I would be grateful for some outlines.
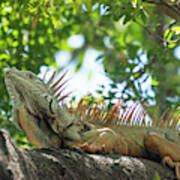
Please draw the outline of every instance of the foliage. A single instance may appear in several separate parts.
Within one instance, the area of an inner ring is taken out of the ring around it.
[[[157,171],[156,170],[154,176],[153,180],[160,180],[160,177]]]
[[[1,112],[1,126],[9,130],[17,139],[22,141],[20,132],[12,124],[10,110],[11,105],[3,81],[3,68],[10,66],[14,66],[20,69],[29,69],[37,74],[41,65],[49,65],[56,67],[54,55],[59,50],[67,50],[71,52],[71,61],[77,61],[77,71],[81,66],[84,55],[87,49],[91,47],[102,52],[101,56],[97,57],[97,61],[102,61],[107,74],[113,81],[109,95],[105,98],[113,99],[116,95],[113,90],[119,91],[117,87],[117,83],[124,83],[123,97],[127,99],[139,99],[144,102],[154,102],[159,105],[161,112],[168,108],[176,108],[180,103],[180,77],[178,73],[180,61],[174,55],[174,50],[179,44],[179,24],[170,24],[172,19],[167,16],[166,12],[161,13],[156,5],[138,0],[55,0],[22,0],[14,1],[6,0],[1,0],[0,5],[0,62],[1,100],[0,104]],[[70,36],[81,33],[86,41],[81,48],[73,48],[68,45],[67,40]],[[151,88],[155,92],[155,96],[150,94],[148,90],[144,90],[142,84],[149,79],[153,80]],[[146,62],[141,58],[145,56]]]

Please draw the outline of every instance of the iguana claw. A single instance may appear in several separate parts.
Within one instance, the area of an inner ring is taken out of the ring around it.
[[[170,156],[165,156],[162,161],[162,163],[164,166],[167,165],[170,167],[175,169],[175,171],[177,179],[180,179],[180,162],[174,162]]]

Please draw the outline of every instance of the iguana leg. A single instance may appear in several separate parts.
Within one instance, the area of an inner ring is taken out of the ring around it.
[[[165,163],[163,164],[167,164],[169,167],[174,168],[175,168],[176,175],[179,180],[180,178],[180,146],[161,137],[155,133],[150,133],[152,134],[147,135],[144,140],[144,144],[147,151],[153,154],[158,155]]]
[[[171,157],[167,156],[165,156],[162,161],[162,162],[165,167],[166,163],[169,167],[174,168],[175,168],[176,177],[179,179],[180,179],[180,162],[174,162]]]
[[[80,143],[80,148],[93,153],[115,153],[127,155],[128,151],[128,146],[124,139],[119,135],[116,134],[112,129],[108,128],[104,128],[100,129],[95,129],[85,133],[84,135],[86,140],[81,144]]]
[[[176,163],[174,163],[175,167],[175,170],[177,178],[180,179],[180,162]]]

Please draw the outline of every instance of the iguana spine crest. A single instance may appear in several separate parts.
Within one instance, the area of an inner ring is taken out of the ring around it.
[[[81,116],[81,119],[86,120],[88,119],[96,123],[96,121],[101,124],[108,125],[114,124],[115,125],[123,125],[145,127],[147,126],[162,127],[174,129],[179,129],[180,127],[179,118],[180,120],[180,111],[172,111],[168,113],[168,110],[164,111],[164,112],[158,120],[157,114],[156,116],[157,112],[156,110],[153,115],[152,116],[152,122],[147,123],[146,119],[148,115],[146,109],[145,105],[142,104],[138,101],[135,102],[130,106],[125,105],[123,99],[120,100],[109,109],[107,109],[107,103],[105,103],[100,97],[98,101],[93,96],[89,95],[88,96],[82,97],[77,104],[77,106],[73,108],[66,106],[66,108],[69,112],[77,114]],[[63,100],[67,98],[73,92],[70,92],[62,96],[62,93],[67,89],[63,86],[70,80],[68,79],[63,82],[62,82],[66,75],[68,71],[67,71],[61,75],[57,80],[56,76],[57,72],[55,70],[50,77],[47,83],[47,84],[52,90],[56,95],[55,97],[60,104],[62,103],[63,105]],[[46,72],[44,78],[43,76],[43,81],[46,79],[47,71]],[[165,115],[166,116],[166,120],[164,120]],[[155,109],[157,110],[158,108]]]
[[[120,101],[109,110],[106,109],[106,104],[102,101],[81,99],[76,108],[67,106],[64,102],[64,99],[68,97],[70,93],[63,95],[67,80],[63,81],[66,73],[65,73],[56,80],[56,71],[52,74],[47,83],[41,80],[31,72],[27,71],[20,71],[14,68],[7,68],[5,71],[5,81],[9,94],[13,101],[13,119],[26,133],[28,140],[38,148],[46,148],[50,147],[63,148],[79,148],[92,153],[101,153],[118,154],[137,157],[141,157],[150,159],[159,160],[164,159],[169,166],[175,169],[177,178],[180,178],[180,142],[179,119],[180,115],[179,111],[170,113],[165,124],[162,120],[167,112],[165,111],[158,122],[157,118],[153,118],[153,123],[156,127],[150,126],[152,127],[147,126],[145,121],[146,111],[138,101],[133,104],[130,108],[123,104],[123,101]]]

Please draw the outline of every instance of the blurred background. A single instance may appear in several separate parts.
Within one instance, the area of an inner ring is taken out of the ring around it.
[[[55,70],[61,74],[68,70],[67,78],[71,78],[67,85],[66,92],[73,91],[69,98],[75,96],[77,101],[83,96],[89,93],[96,97],[101,96],[112,105],[119,99],[123,98],[125,102],[137,100],[146,105],[148,113],[151,115],[156,110],[157,116],[160,116],[166,110],[178,109],[180,101],[180,5],[174,1],[162,1],[162,4],[156,1],[128,0],[39,0],[20,0],[16,1],[6,0],[1,0],[0,5],[0,79],[1,82],[0,91],[1,98],[0,103],[0,127],[8,130],[14,138],[16,142],[23,146],[27,147],[27,141],[22,131],[18,130],[12,121],[11,114],[12,105],[5,87],[3,69],[8,66],[17,68],[23,70],[29,70],[41,77],[48,70],[50,74]]]

